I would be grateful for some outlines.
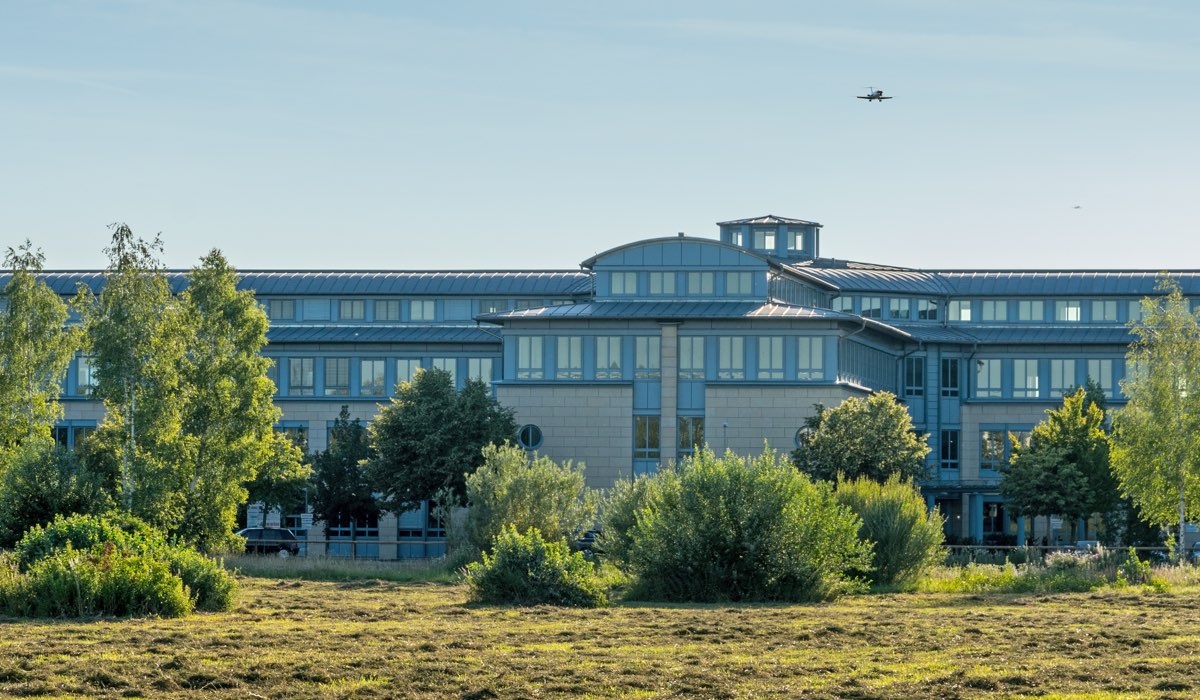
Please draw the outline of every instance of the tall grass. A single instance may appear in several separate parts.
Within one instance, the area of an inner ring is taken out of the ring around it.
[[[225,560],[226,566],[245,577],[316,581],[333,581],[378,580],[397,582],[420,582],[455,583],[461,580],[460,572],[446,559],[382,561],[358,559],[354,560],[323,557],[294,557],[284,558],[249,555],[233,555]]]

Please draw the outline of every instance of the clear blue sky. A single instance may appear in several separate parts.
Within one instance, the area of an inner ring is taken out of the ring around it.
[[[0,246],[32,238],[55,268],[102,267],[108,222],[125,221],[143,236],[162,231],[169,266],[189,266],[215,245],[240,268],[572,268],[593,253],[640,238],[676,233],[715,237],[714,221],[772,213],[822,222],[824,255],[924,267],[1200,267],[1196,202],[1200,187],[1200,2],[881,0],[877,2],[359,2],[6,0],[0,4]],[[882,104],[853,99],[868,85],[897,96]]]

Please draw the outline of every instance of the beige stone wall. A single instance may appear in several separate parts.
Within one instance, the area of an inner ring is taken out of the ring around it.
[[[865,393],[847,386],[730,386],[709,384],[705,389],[705,430],[707,442],[714,451],[721,452],[728,448],[740,454],[756,454],[761,452],[765,438],[771,447],[781,452],[789,452],[795,448],[795,433],[803,424],[804,420],[814,414],[813,405],[819,403],[832,408],[851,396],[861,396]]]
[[[498,385],[497,398],[501,404],[515,410],[518,426],[531,423],[540,427],[543,433],[543,443],[538,452],[557,461],[568,460],[586,463],[587,486],[594,488],[609,488],[616,480],[629,478],[632,474],[633,418],[633,394],[631,385],[558,385]]]

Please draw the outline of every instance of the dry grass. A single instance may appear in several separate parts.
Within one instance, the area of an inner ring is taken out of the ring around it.
[[[429,583],[285,581],[247,578],[240,607],[231,613],[199,615],[183,620],[0,621],[0,696],[363,698],[692,697],[735,698],[1003,698],[1032,696],[1082,698],[1193,697],[1200,693],[1200,609],[1191,595],[1107,591],[1057,596],[987,596],[937,593],[858,596],[832,604],[727,607],[623,605],[601,610],[519,609],[467,606],[462,586]]]

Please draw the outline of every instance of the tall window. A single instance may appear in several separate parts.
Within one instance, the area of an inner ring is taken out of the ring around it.
[[[452,385],[457,385],[457,358],[449,357],[434,357],[432,360],[432,367],[449,373]]]
[[[96,387],[96,380],[92,356],[82,355],[76,358],[77,375],[76,392],[81,395],[89,394]]]
[[[357,321],[365,319],[365,301],[361,300],[339,300],[339,320],[352,320]]]
[[[543,344],[544,338],[540,336],[522,336],[517,339],[518,343],[517,374],[517,379],[544,379]]]
[[[595,379],[622,379],[621,346],[621,336],[599,336],[595,338],[596,344],[596,364]]]
[[[679,379],[705,379],[705,337],[679,337]]]
[[[1061,397],[1070,392],[1077,386],[1076,377],[1076,361],[1072,359],[1050,359],[1050,389],[1049,394],[1051,398]]]
[[[787,247],[789,252],[798,252],[802,250],[803,246],[803,230],[788,229],[787,234]]]
[[[960,430],[954,429],[954,430],[941,430],[940,453],[940,458],[939,465],[941,469],[958,469],[960,460],[959,449]]]
[[[381,359],[365,359],[360,361],[360,394],[368,396],[381,396],[386,393],[385,370],[385,361]]]
[[[758,250],[774,251],[776,244],[776,233],[775,229],[754,229],[754,248]]]
[[[976,397],[985,398],[998,398],[1002,396],[1001,381],[1001,359],[984,359],[976,361],[977,372],[976,377]]]
[[[1143,315],[1143,310],[1140,300],[1132,300],[1127,302],[1128,306],[1128,320],[1132,322],[1142,321]]]
[[[968,322],[972,321],[972,302],[968,300],[953,300],[949,302],[948,317],[949,321]]]
[[[661,416],[634,416],[634,459],[660,459],[660,438]]]
[[[879,297],[862,297],[861,302],[861,316],[869,318],[882,318],[882,299]]]
[[[556,339],[556,379],[582,379],[582,336],[561,336]]]
[[[797,380],[819,380],[824,378],[824,348],[823,337],[798,337],[797,374]]]
[[[1099,383],[1103,390],[1106,397],[1112,398],[1114,387],[1113,361],[1109,359],[1089,359],[1087,362],[1088,377]]]
[[[493,379],[493,358],[468,358],[468,378],[480,380],[491,386]]]
[[[409,303],[409,309],[410,313],[409,318],[412,321],[431,321],[435,320],[435,302],[432,300],[411,300]]]
[[[273,358],[268,358],[270,363],[267,369],[267,377],[275,387],[275,393],[278,394],[279,382],[279,372],[278,361]],[[81,389],[77,387],[77,393],[83,393]]]
[[[783,341],[783,337],[759,337],[758,342],[758,379],[784,379]]]
[[[957,358],[942,358],[941,363],[941,396],[946,397],[956,397],[960,396],[960,360]]]
[[[661,338],[657,336],[637,336],[635,340],[635,379],[659,379],[661,368]]]
[[[314,358],[303,358],[291,357],[289,361],[289,382],[288,386],[289,394],[295,396],[310,396],[314,394]]]
[[[396,361],[396,379],[397,383],[411,382],[415,376],[416,372],[421,368],[420,359],[412,358],[401,358]]]
[[[704,430],[704,416],[678,416],[678,440],[677,449],[680,457],[693,454],[696,447],[703,447],[705,443]]]
[[[889,301],[889,314],[890,318],[900,320],[906,320],[910,319],[910,300],[906,298],[891,298]]]
[[[611,294],[616,295],[635,295],[637,292],[637,274],[634,272],[612,272],[610,275]]]
[[[270,320],[295,320],[295,300],[289,299],[272,299],[268,301],[268,315]]]
[[[831,305],[833,310],[844,312],[853,312],[854,302],[854,298],[850,296],[840,296],[833,299]]]
[[[938,302],[934,300],[921,299],[917,301],[917,318],[920,320],[938,320]]]
[[[1055,320],[1061,322],[1078,322],[1082,320],[1081,306],[1081,302],[1077,300],[1059,300],[1055,302]]]
[[[1040,396],[1038,368],[1039,362],[1035,359],[1015,359],[1013,363],[1013,397],[1018,398],[1036,398]]]
[[[350,358],[325,358],[324,363],[325,376],[324,387],[324,395],[329,396],[345,396],[350,394]]]
[[[676,276],[675,272],[649,272],[649,293],[652,295],[674,295],[676,292]]]
[[[1020,300],[1017,305],[1018,309],[1018,321],[1040,321],[1044,320],[1044,302],[1040,300]]]
[[[985,430],[980,432],[981,438],[981,447],[980,464],[981,468],[997,471],[1004,465],[1006,452],[1005,445],[1007,438],[1004,430]]]
[[[690,295],[714,295],[714,272],[689,272],[687,275],[687,293]]]
[[[916,397],[923,396],[925,392],[925,357],[908,357],[904,359],[904,396],[909,397]]]
[[[1008,300],[985,300],[981,302],[981,320],[987,322],[1006,321],[1008,318]]]
[[[377,300],[374,305],[374,317],[376,321],[400,321],[401,317],[400,300]]]
[[[1117,313],[1117,302],[1114,300],[1097,300],[1092,302],[1092,322],[1114,322],[1118,320]]]
[[[725,276],[726,284],[726,295],[749,295],[753,293],[752,284],[752,274],[749,272],[726,272]]]
[[[745,379],[745,363],[744,338],[737,336],[720,336],[718,340],[718,370],[717,375],[718,379]]]

